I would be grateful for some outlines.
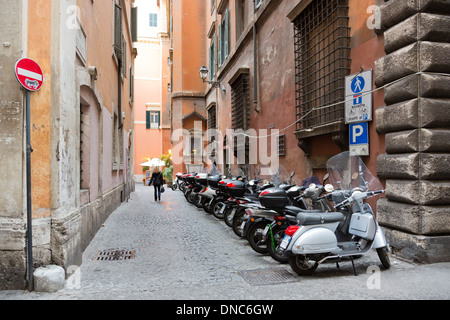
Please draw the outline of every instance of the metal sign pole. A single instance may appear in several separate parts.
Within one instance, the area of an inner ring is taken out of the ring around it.
[[[33,151],[31,145],[31,132],[30,109],[30,99],[31,91],[34,92],[40,89],[44,80],[44,75],[40,66],[33,60],[26,58],[22,58],[16,62],[14,70],[16,78],[21,85],[26,91],[26,167],[27,201],[27,274],[28,290],[33,292],[33,256],[32,233],[32,199],[31,192],[32,194],[31,185],[31,154]]]
[[[32,212],[31,181],[31,154],[33,150],[31,146],[30,113],[30,91],[26,89],[26,164],[27,186],[27,256],[28,266],[27,271],[28,291],[33,291],[33,261],[32,238]]]

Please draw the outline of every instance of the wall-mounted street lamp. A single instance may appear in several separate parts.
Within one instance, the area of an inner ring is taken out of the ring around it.
[[[210,81],[206,80],[208,76],[209,72],[208,68],[204,66],[202,66],[199,71],[202,81],[210,84],[214,87],[219,88],[220,86],[220,82],[216,81]],[[224,90],[225,87],[223,86],[222,90]]]

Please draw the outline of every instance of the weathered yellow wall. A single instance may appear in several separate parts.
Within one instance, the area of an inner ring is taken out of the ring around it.
[[[51,124],[50,120],[51,100],[51,61],[50,56],[51,52],[51,7],[48,0],[34,0],[28,2],[29,6],[28,11],[28,58],[35,60],[41,67],[44,74],[44,83],[41,89],[37,92],[31,93],[30,107],[31,111],[31,143],[34,150],[31,157],[32,177],[31,181],[32,185],[32,201],[33,217],[37,218],[50,216],[50,159],[51,155],[50,144],[50,138]]]

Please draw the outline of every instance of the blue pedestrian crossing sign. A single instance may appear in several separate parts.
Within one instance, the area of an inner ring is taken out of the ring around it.
[[[347,76],[345,80],[345,120],[346,124],[364,121],[372,121],[372,70],[367,70],[354,75]]]
[[[364,78],[360,76],[355,76],[357,77],[354,77],[351,83],[351,89],[353,92],[353,93],[357,94],[363,91],[363,90],[365,86],[365,80]]]
[[[349,147],[350,155],[367,156],[369,155],[369,139],[368,122],[361,122],[359,123],[354,123],[349,125]]]

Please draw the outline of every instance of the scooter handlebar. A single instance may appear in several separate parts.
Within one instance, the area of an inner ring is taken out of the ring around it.
[[[356,200],[352,197],[354,196],[350,196],[350,197],[346,199],[340,203],[336,204],[335,207],[336,208],[342,207],[343,206],[348,205],[354,201]],[[374,196],[378,194],[384,193],[384,190],[379,190],[377,191],[371,191],[365,192],[366,196],[366,198]],[[359,198],[358,196],[357,198]]]

